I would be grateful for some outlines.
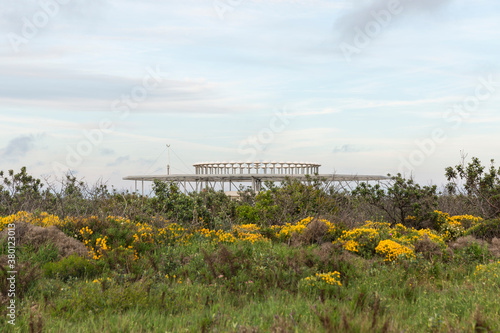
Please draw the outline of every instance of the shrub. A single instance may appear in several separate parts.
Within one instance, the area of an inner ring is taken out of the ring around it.
[[[0,178],[3,184],[0,184],[0,215],[14,214],[16,212],[26,210],[32,210],[40,208],[43,197],[42,189],[44,185],[41,180],[33,177],[26,172],[26,167],[22,167],[19,173],[15,174],[13,170],[9,170],[6,176],[3,171],[0,171]]]
[[[485,262],[490,256],[487,243],[483,240],[477,239],[471,236],[466,236],[458,239],[453,243],[449,245],[455,252],[455,259],[459,261],[463,261],[471,263],[476,262]]]
[[[408,259],[415,258],[415,256],[411,248],[402,245],[398,243],[391,240],[382,240],[376,248],[376,252],[381,255],[385,256],[384,261],[390,262],[404,259]]]
[[[243,224],[253,224],[258,223],[259,219],[260,219],[259,214],[260,216],[258,208],[252,206],[248,204],[244,204],[242,205],[237,207],[236,210],[238,221]]]
[[[407,226],[416,228],[427,227],[425,224],[430,218],[437,205],[437,185],[421,187],[419,184],[414,183],[413,179],[406,179],[399,173],[391,178],[392,184],[384,187],[379,184],[373,185],[362,182],[353,190],[352,194],[365,200],[370,204],[378,208],[383,212],[383,216],[393,224],[401,223]],[[408,219],[408,215],[415,218]]]
[[[466,166],[465,155],[462,159],[462,163],[454,167],[450,167],[446,168],[446,176],[449,183],[447,186],[448,192],[453,194],[458,192],[465,195],[466,199],[475,206],[479,208],[483,217],[492,218],[500,216],[500,169],[494,168],[494,161],[492,158],[490,168],[485,172],[486,167],[482,165],[479,159],[475,157]]]
[[[150,211],[150,215],[156,214],[160,214],[171,220],[191,226],[203,226],[211,228],[224,228],[229,226],[236,218],[237,214],[236,207],[237,203],[227,196],[221,190],[217,192],[211,189],[200,192],[192,192],[188,194],[183,194],[175,183],[167,183],[155,180],[153,184],[153,188],[155,196],[148,201],[148,208]]]
[[[254,210],[248,209],[240,209],[240,217],[249,219],[243,223],[254,223],[258,222],[261,226],[281,225],[299,220],[303,220],[309,216],[331,216],[337,212],[337,199],[333,196],[326,193],[323,188],[323,181],[319,179],[312,179],[311,177],[307,183],[300,182],[299,180],[286,178],[279,186],[269,182],[266,183],[267,190],[259,192],[254,199]],[[258,215],[258,220],[255,216]]]
[[[275,225],[271,227],[276,231],[276,238],[282,241],[288,241],[293,240],[294,242],[311,244],[312,243],[321,243],[326,241],[330,241],[340,234],[340,229],[328,220],[322,219],[316,219],[310,216],[295,223],[287,223],[282,226]]]
[[[304,244],[311,244],[316,243],[320,244],[324,242],[330,240],[331,242],[331,237],[329,237],[329,225],[323,221],[315,219],[308,224],[303,232],[298,238],[299,243]]]
[[[474,276],[477,278],[485,282],[495,283],[495,282],[499,281],[500,275],[500,261],[496,262],[491,262],[487,264],[481,265],[476,266],[476,271],[475,269]]]
[[[56,246],[50,242],[41,245],[37,248],[33,248],[33,246],[29,244],[24,246],[19,256],[19,261],[30,261],[30,262],[42,265],[46,263],[51,262],[57,260],[59,256],[59,252]]]
[[[81,278],[89,278],[94,276],[99,273],[99,270],[95,263],[76,255],[72,255],[57,262],[52,262],[46,263],[43,267],[43,271],[45,276],[49,278],[57,277],[65,281],[72,277]]]
[[[16,288],[16,297],[23,298],[27,294],[29,289],[38,282],[41,273],[40,268],[38,264],[34,264],[30,262],[26,262],[22,263],[17,263],[16,270],[18,273],[15,280]],[[2,296],[7,296],[8,292],[10,288],[10,282],[6,279],[12,276],[12,273],[6,269],[2,263],[0,266],[0,302],[2,302]],[[2,258],[0,258],[0,261],[3,261]]]
[[[342,286],[340,279],[340,274],[337,270],[333,272],[321,273],[316,273],[315,275],[304,278],[299,281],[299,290],[308,293],[315,293],[318,291],[330,294],[338,291],[338,288]]]
[[[372,225],[370,221],[367,224],[361,227],[350,230],[343,230],[341,235],[335,243],[340,243],[347,250],[353,253],[357,253],[364,257],[368,258],[372,257],[375,253],[375,249],[378,244],[382,238],[381,235],[380,230]]]
[[[500,238],[500,218],[496,219],[490,220],[485,220],[485,221],[470,228],[466,230],[465,235],[469,235],[485,240],[491,241],[494,237]]]
[[[442,256],[442,252],[440,247],[437,243],[432,241],[426,234],[423,238],[418,240],[415,244],[415,253],[422,253],[422,254],[426,259],[430,259],[434,256]]]

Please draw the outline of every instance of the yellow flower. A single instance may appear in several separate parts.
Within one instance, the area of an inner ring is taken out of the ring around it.
[[[376,248],[376,252],[385,256],[384,261],[389,261],[387,262],[395,261],[399,259],[407,259],[414,258],[415,256],[412,249],[391,240],[382,240]]]

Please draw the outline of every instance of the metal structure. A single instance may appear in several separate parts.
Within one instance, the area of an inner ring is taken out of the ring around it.
[[[254,170],[256,174],[274,174],[278,175],[309,174],[318,174],[320,165],[315,163],[305,162],[274,162],[276,161],[268,162],[267,161],[261,162],[260,161],[254,162],[236,162],[232,161],[230,162],[203,162],[194,164],[196,174],[208,175],[251,174]]]
[[[389,177],[373,175],[350,175],[328,174],[319,174],[319,170],[320,164],[307,162],[269,162],[265,161],[247,162],[232,162],[203,162],[194,164],[195,174],[182,174],[170,175],[168,170],[166,175],[145,175],[124,177],[123,180],[131,180],[135,181],[135,188],[137,192],[137,182],[142,182],[142,192],[144,195],[144,182],[157,180],[168,182],[173,182],[183,187],[185,192],[190,191],[200,191],[204,189],[215,189],[218,185],[224,190],[227,184],[230,192],[233,188],[238,189],[237,184],[246,183],[251,183],[252,190],[260,191],[264,181],[281,182],[287,178],[296,179],[303,182],[317,180],[325,180],[325,187],[329,187],[332,182],[375,181],[388,179]]]
[[[167,172],[167,175],[170,175],[170,144],[165,145],[167,146],[168,156]]]

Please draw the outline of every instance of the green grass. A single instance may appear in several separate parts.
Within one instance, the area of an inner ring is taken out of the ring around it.
[[[326,249],[317,245],[291,247],[280,243],[258,243],[238,242],[222,246],[203,241],[195,243],[157,248],[149,257],[137,259],[135,273],[127,272],[122,268],[103,265],[97,270],[95,261],[88,261],[88,267],[71,257],[55,263],[47,264],[48,259],[54,260],[52,247],[41,247],[35,254],[31,248],[25,247],[25,260],[37,260],[50,268],[50,274],[43,275],[29,286],[20,302],[15,327],[7,324],[5,316],[0,317],[0,324],[9,332],[36,332],[40,326],[44,332],[221,332],[302,332],[307,331],[344,332],[494,332],[500,330],[500,304],[497,297],[500,291],[500,279],[493,278],[486,281],[473,275],[478,259],[473,256],[464,261],[457,250],[455,258],[427,260],[420,256],[413,260],[395,263],[384,263],[382,258],[366,259],[335,249]],[[318,290],[306,292],[298,289],[299,280],[319,272],[335,271],[341,272],[342,286],[329,293]],[[54,273],[59,265],[62,272],[67,272],[68,262],[80,267],[75,276]],[[85,269],[92,272],[92,276],[85,275]]]

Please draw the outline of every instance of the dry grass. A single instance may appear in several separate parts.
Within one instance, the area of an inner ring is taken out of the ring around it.
[[[75,254],[83,257],[88,256],[88,251],[84,244],[74,238],[69,237],[66,235],[56,227],[52,226],[45,228],[22,222],[16,224],[16,246],[21,246],[27,244],[29,244],[36,249],[48,243],[52,243],[57,249],[60,257],[59,259]],[[7,229],[6,229],[0,233],[0,243],[7,236]]]
[[[459,250],[470,246],[474,244],[479,246],[482,247],[486,244],[487,244],[484,240],[478,239],[472,236],[468,235],[468,236],[458,238],[454,243],[449,244],[449,247],[454,250]]]
[[[488,248],[489,252],[494,256],[498,258],[500,257],[500,239],[495,237],[495,238],[492,239],[491,243]]]
[[[315,219],[309,223],[306,228],[300,236],[294,237],[292,241],[296,241],[300,244],[314,244],[312,243],[322,244],[328,236],[328,226],[323,222],[317,219]]]
[[[425,258],[430,259],[434,256],[436,255],[440,257],[442,257],[442,252],[438,245],[434,242],[431,241],[427,235],[425,235],[423,239],[418,240],[416,244],[415,245],[415,252],[418,253],[422,253]]]

